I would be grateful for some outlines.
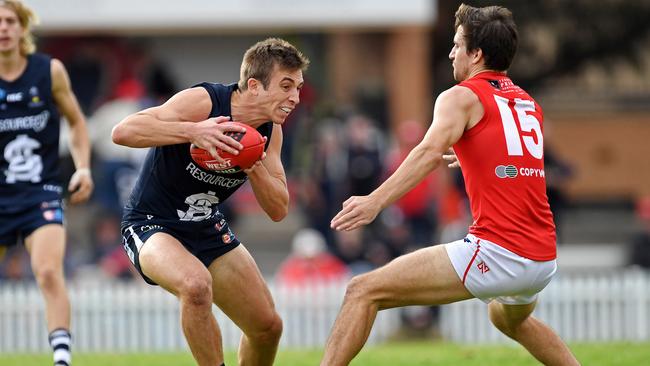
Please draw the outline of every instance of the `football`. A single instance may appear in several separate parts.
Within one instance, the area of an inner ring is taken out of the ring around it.
[[[212,157],[208,151],[192,144],[190,147],[190,154],[194,162],[204,169],[224,173],[235,173],[251,167],[255,162],[261,158],[264,151],[265,141],[261,134],[254,128],[248,125],[237,122],[225,122],[223,123],[233,124],[244,127],[246,132],[227,132],[226,135],[231,137],[240,142],[243,146],[238,155],[234,155],[217,148],[217,154],[226,161],[222,164]]]

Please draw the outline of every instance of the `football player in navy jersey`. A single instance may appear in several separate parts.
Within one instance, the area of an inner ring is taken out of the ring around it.
[[[63,226],[62,187],[58,177],[60,114],[64,115],[70,126],[70,149],[76,169],[67,188],[71,192],[70,203],[81,203],[88,199],[93,189],[93,183],[90,172],[90,145],[83,114],[71,89],[69,78],[65,68],[61,62],[46,55],[36,53],[30,29],[36,18],[34,13],[19,0],[5,0],[0,2],[0,253],[5,251],[7,247],[22,239],[30,255],[32,269],[45,300],[47,328],[50,333],[50,343],[54,349],[54,365],[70,365],[70,305],[64,281],[63,265],[65,246],[65,234]]]
[[[122,225],[122,233],[125,250],[136,268],[148,283],[159,285],[179,298],[180,303],[181,325],[193,355],[199,365],[223,365],[223,352],[219,328],[211,309],[214,302],[243,332],[239,352],[239,365],[272,365],[282,331],[282,322],[276,311],[269,291],[254,260],[229,227],[218,206],[245,182],[249,181],[260,206],[273,221],[280,221],[287,215],[289,202],[286,177],[280,157],[283,136],[281,126],[299,102],[299,92],[303,85],[303,72],[310,62],[293,45],[281,39],[271,38],[257,43],[247,50],[242,61],[239,83],[228,84],[203,83],[179,92],[163,104],[128,116],[113,129],[112,138],[115,143],[136,148],[151,147],[125,210]],[[236,154],[242,147],[240,143],[228,136],[227,132],[244,132],[244,128],[222,123],[230,120],[245,123],[257,129],[266,139],[265,154],[249,170],[206,171],[191,160],[190,143],[206,149],[221,163],[217,148]]]

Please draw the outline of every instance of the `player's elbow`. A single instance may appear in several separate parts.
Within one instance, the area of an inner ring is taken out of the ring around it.
[[[288,207],[279,207],[279,208],[272,210],[270,211],[272,212],[267,212],[268,215],[271,220],[275,222],[279,222],[283,220],[288,214]]]
[[[121,123],[113,127],[111,134],[111,138],[113,142],[114,143],[120,145],[129,146],[129,134],[125,125]]]

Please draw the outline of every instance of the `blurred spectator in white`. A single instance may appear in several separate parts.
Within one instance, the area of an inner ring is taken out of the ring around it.
[[[103,207],[115,213],[120,214],[137,176],[138,171],[149,149],[131,149],[113,143],[110,138],[112,128],[127,115],[134,113],[150,105],[151,101],[147,96],[145,87],[138,79],[131,78],[120,81],[115,89],[115,97],[98,108],[96,112],[90,117],[89,133],[94,149],[100,162],[97,170],[101,177],[97,177],[96,197]]]
[[[319,284],[330,282],[339,282],[349,277],[350,274],[345,264],[335,256],[328,252],[324,237],[319,231],[309,228],[305,228],[298,231],[295,235],[292,242],[292,251],[289,257],[281,264],[276,277],[276,283],[282,286],[303,286],[316,283]]]

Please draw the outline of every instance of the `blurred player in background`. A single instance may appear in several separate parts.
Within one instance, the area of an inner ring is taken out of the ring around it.
[[[34,53],[35,47],[30,27],[36,20],[35,14],[19,0],[0,1],[0,147],[2,154],[0,162],[0,251],[22,239],[31,257],[31,267],[45,299],[46,315],[50,344],[54,349],[54,365],[70,365],[70,305],[65,285],[63,267],[65,247],[65,233],[63,225],[62,188],[59,178],[59,148],[60,112],[64,115],[70,126],[70,149],[76,169],[69,183],[70,202],[74,204],[86,201],[94,188],[90,172],[90,146],[84,118],[71,87],[66,69],[60,61],[43,54]]]
[[[578,365],[577,361],[565,344],[549,327],[532,316],[538,294],[550,281],[556,270],[556,242],[555,229],[545,190],[543,157],[542,110],[526,92],[514,84],[506,74],[517,48],[518,33],[510,11],[502,7],[475,8],[462,4],[456,13],[454,44],[449,56],[452,61],[454,78],[460,83],[440,94],[435,103],[433,122],[427,134],[395,172],[378,189],[366,196],[354,196],[344,202],[342,210],[332,219],[331,227],[338,230],[352,230],[373,221],[379,212],[409,191],[446,159],[462,167],[474,221],[466,238],[444,245],[428,247],[400,257],[383,267],[352,279],[326,347],[322,366],[347,365],[360,350],[367,339],[378,310],[402,306],[444,304],[477,297],[487,303],[490,319],[500,331],[523,345],[533,356],[546,365]],[[456,155],[442,156],[452,145]]]
[[[193,355],[199,365],[219,365],[224,362],[220,331],[212,312],[212,303],[216,304],[243,332],[239,350],[239,364],[244,365],[272,365],[282,331],[282,323],[267,287],[253,258],[232,232],[218,206],[248,179],[259,204],[272,220],[280,221],[287,215],[289,202],[286,178],[280,155],[283,138],[281,126],[299,102],[299,93],[304,83],[303,72],[310,63],[295,47],[283,40],[272,38],[253,45],[244,55],[239,83],[229,85],[206,83],[181,91],[160,106],[147,109],[127,117],[114,128],[112,138],[115,143],[132,147],[152,147],[125,210],[122,226],[122,234],[126,251],[134,265],[148,283],[157,284],[180,299],[182,328]],[[209,151],[218,161],[223,162],[216,152],[217,148],[236,154],[243,146],[224,134],[229,131],[244,132],[244,128],[221,123],[232,120],[251,125],[267,138],[266,153],[253,167],[242,172],[230,173],[204,170],[192,161],[189,152],[190,142]]]

